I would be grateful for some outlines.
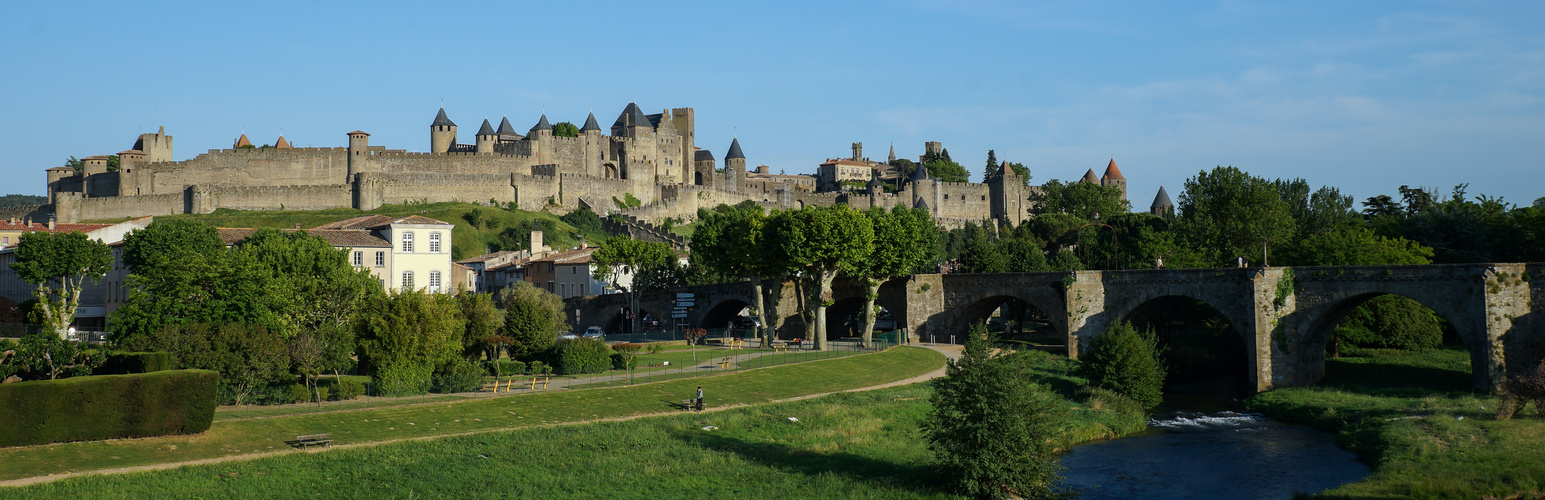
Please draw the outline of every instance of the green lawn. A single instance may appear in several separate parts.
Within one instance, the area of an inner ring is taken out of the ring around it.
[[[927,384],[914,385],[700,414],[680,413],[638,420],[541,427],[314,453],[287,452],[285,456],[133,474],[79,477],[7,491],[15,496],[33,498],[114,496],[192,498],[348,497],[739,498],[959,498],[944,492],[930,466],[931,455],[917,425],[929,412]],[[1072,400],[1063,402],[1072,416],[1057,438],[1061,445],[1108,435],[1110,428],[1142,429],[1142,418],[1088,409]],[[917,349],[900,348],[886,353],[744,373],[747,378],[769,378],[774,370],[822,366],[847,369],[870,357],[897,356],[885,363],[919,363],[937,367],[939,358],[916,357]],[[1068,375],[1069,361],[1040,356],[1030,361],[1029,376],[1057,387],[1080,381]],[[710,386],[709,399],[726,390],[717,382]],[[835,376],[840,371],[824,370],[823,376]],[[599,390],[585,393],[616,394]]]
[[[1326,498],[1400,498],[1469,499],[1485,497],[1509,498],[1514,494],[1545,495],[1545,418],[1531,410],[1509,421],[1496,421],[1497,397],[1470,391],[1469,353],[1462,349],[1450,348],[1426,353],[1373,352],[1371,357],[1328,359],[1326,379],[1312,387],[1278,389],[1250,398],[1246,406],[1271,416],[1336,432],[1339,445],[1356,452],[1374,469],[1367,479],[1320,494]]]
[[[186,219],[218,227],[266,228],[293,228],[297,224],[308,228],[335,221],[364,215],[377,214],[393,216],[420,215],[454,224],[452,240],[452,257],[458,260],[487,253],[491,245],[499,243],[499,233],[508,229],[520,232],[522,239],[526,233],[517,229],[533,219],[547,219],[557,230],[544,233],[545,243],[555,248],[578,247],[577,230],[548,212],[513,211],[469,203],[448,202],[442,203],[403,205],[384,205],[376,209],[366,211],[344,208],[305,211],[285,210],[262,210],[246,211],[219,209],[209,214],[184,214],[156,216],[157,220]],[[479,227],[474,227],[465,216],[475,209],[481,209],[486,221]],[[591,244],[604,240],[605,234],[584,235]]]
[[[512,396],[342,412],[216,422],[209,431],[199,435],[70,443],[0,449],[0,480],[58,473],[190,460],[288,449],[284,441],[303,434],[330,433],[336,444],[358,443],[670,412],[700,384],[706,388],[708,405],[750,404],[810,394],[864,387],[926,374],[942,366],[944,357],[931,349],[904,347],[879,353],[694,379],[616,388],[543,392]]]

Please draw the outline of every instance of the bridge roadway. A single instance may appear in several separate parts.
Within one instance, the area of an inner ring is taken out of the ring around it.
[[[1241,336],[1250,367],[1249,377],[1257,390],[1312,384],[1323,376],[1325,347],[1335,326],[1357,306],[1379,295],[1394,294],[1418,301],[1448,321],[1470,352],[1474,387],[1485,390],[1493,389],[1503,376],[1535,368],[1545,352],[1545,263],[1483,263],[1450,265],[1227,268],[980,274],[921,274],[889,281],[881,289],[876,303],[891,312],[912,339],[962,337],[971,323],[983,320],[1004,303],[1016,298],[1045,313],[1054,329],[1065,338],[1069,355],[1076,358],[1109,324],[1130,318],[1141,308],[1163,298],[1182,297],[1198,300],[1218,311]],[[684,324],[712,328],[723,327],[753,301],[749,282],[690,287],[641,297],[640,310],[668,322],[676,292],[691,292],[695,298]],[[569,316],[577,328],[598,324],[613,332],[621,328],[625,297],[616,294],[568,299]],[[780,338],[804,337],[805,327],[793,287],[768,282],[768,308],[775,313]],[[831,318],[843,318],[861,309],[865,290],[859,281],[840,280],[834,285]]]

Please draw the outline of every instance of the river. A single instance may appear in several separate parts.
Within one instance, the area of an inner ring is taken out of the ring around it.
[[[1167,396],[1167,401],[1149,422],[1150,430],[1135,436],[1077,446],[1062,457],[1067,485],[1081,491],[1081,499],[1289,499],[1297,492],[1314,493],[1359,480],[1369,473],[1368,466],[1358,461],[1353,453],[1336,447],[1333,435],[1306,427],[1283,423],[1238,409],[1238,404],[1226,400]]]

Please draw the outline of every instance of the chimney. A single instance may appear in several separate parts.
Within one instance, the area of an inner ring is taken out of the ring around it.
[[[534,254],[542,250],[543,244],[543,231],[532,231],[530,234],[530,251]]]
[[[54,217],[50,216],[47,223],[48,230],[51,232],[55,230],[55,225],[56,221]]]

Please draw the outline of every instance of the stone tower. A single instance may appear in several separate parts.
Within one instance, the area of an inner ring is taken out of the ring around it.
[[[543,112],[538,123],[533,126],[528,132],[526,139],[529,141],[534,141],[535,145],[532,152],[539,164],[550,163],[552,155],[552,129],[554,129]]]
[[[457,128],[456,124],[449,119],[442,106],[431,125],[431,147],[430,152],[436,154],[443,154],[448,152],[456,142],[456,132]]]
[[[861,142],[852,143],[852,155],[851,159],[855,161],[861,161],[863,158],[862,152],[863,146]]]
[[[1174,216],[1174,205],[1162,184],[1155,198],[1150,207],[1150,213],[1154,215],[1158,215],[1162,217],[1170,218]]]
[[[705,150],[699,150],[694,153],[693,167],[694,173],[690,181],[694,184],[707,186],[726,185],[731,177],[731,171],[726,169],[724,182],[719,182],[716,175],[716,160],[711,151]]]
[[[486,117],[476,135],[476,150],[479,155],[492,155],[494,152],[494,147],[498,140],[498,134]]]
[[[1127,181],[1115,163],[1113,159],[1111,159],[1099,183],[1104,186],[1119,188],[1122,200],[1127,200]]]
[[[894,149],[894,145],[892,142],[889,150],[888,163],[893,163],[897,160]]]
[[[727,188],[734,189],[738,189],[746,175],[746,158],[738,142],[738,138],[734,138],[724,158],[727,183]]]
[[[351,181],[358,173],[368,170],[367,165],[369,154],[369,134],[363,131],[357,130],[348,133],[348,146],[347,175]]]
[[[146,133],[140,135],[132,149],[141,151],[145,153],[144,161],[149,163],[173,161],[173,137],[165,134],[164,127],[158,127],[158,132],[154,134]]]

